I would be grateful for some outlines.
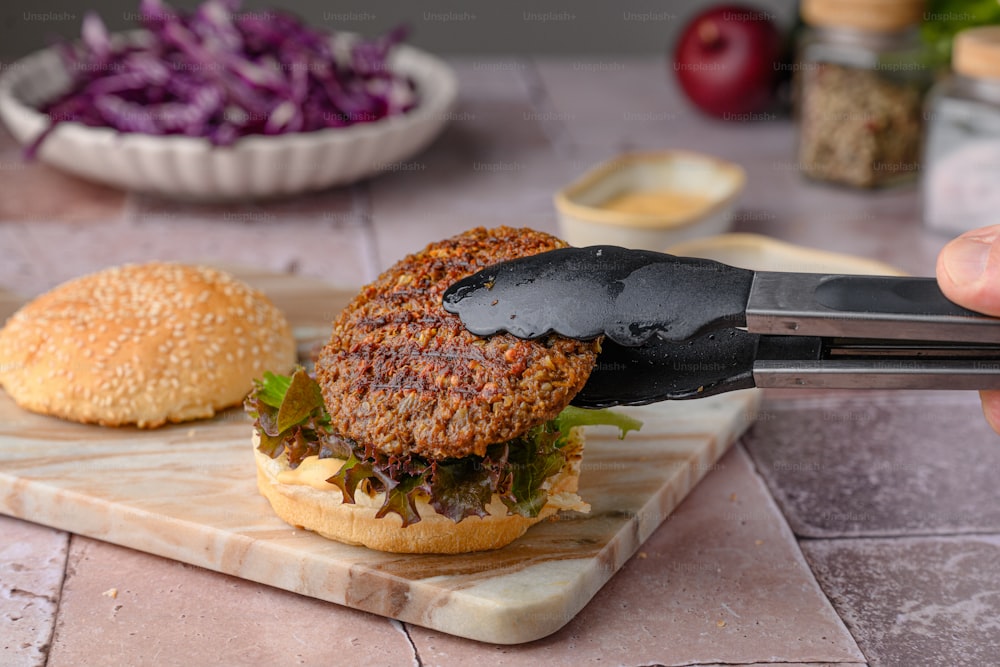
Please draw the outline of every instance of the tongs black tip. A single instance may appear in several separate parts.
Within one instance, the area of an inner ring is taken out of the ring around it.
[[[585,386],[571,402],[578,407],[601,408],[623,405],[643,405],[659,401],[696,399],[755,386],[751,365],[757,353],[759,337],[737,329],[710,334],[679,344],[656,338],[639,347],[625,347],[609,341],[604,342],[596,365]]]
[[[611,246],[593,246],[584,248],[565,248],[497,264],[452,285],[444,294],[443,305],[446,311],[459,315],[468,331],[483,336],[506,332],[521,338],[532,339],[554,333],[586,341],[603,335],[622,346],[641,346],[652,338],[683,341],[720,326],[740,326],[754,273],[716,262]]]

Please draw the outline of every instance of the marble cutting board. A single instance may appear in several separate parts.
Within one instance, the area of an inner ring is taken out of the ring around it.
[[[249,419],[236,408],[206,420],[149,431],[80,425],[24,412],[0,392],[0,511],[5,514],[464,637],[503,644],[527,642],[555,632],[581,610],[710,469],[756,415],[760,393],[750,390],[711,398],[630,409],[645,425],[622,442],[613,429],[589,428],[579,494],[593,506],[589,515],[571,513],[539,524],[514,543],[499,551],[455,556],[419,556],[386,554],[332,542],[282,523],[256,491]],[[289,315],[303,344],[327,332],[330,321],[351,295],[299,277],[240,272],[242,278],[266,291]],[[12,301],[0,299],[0,320],[9,312]]]

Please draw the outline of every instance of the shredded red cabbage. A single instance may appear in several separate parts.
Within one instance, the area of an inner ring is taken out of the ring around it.
[[[88,12],[83,21],[81,42],[61,45],[61,53],[73,82],[69,92],[40,108],[52,121],[45,131],[30,144],[25,152],[31,158],[54,127],[67,121],[137,133],[205,137],[216,145],[229,145],[243,136],[304,132],[376,121],[411,110],[419,101],[414,81],[390,70],[387,61],[390,50],[407,36],[405,25],[371,41],[359,40],[339,46],[337,40],[344,37],[310,27],[291,14],[271,10],[239,13],[240,0],[208,0],[191,13],[179,13],[158,0],[140,0],[139,25],[146,30],[140,39],[120,44],[113,41],[100,17]]]

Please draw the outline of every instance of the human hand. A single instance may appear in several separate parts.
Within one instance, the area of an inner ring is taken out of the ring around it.
[[[936,270],[937,280],[942,291],[948,298],[962,306],[985,314],[1000,317],[1000,224],[967,232],[948,243],[939,254]],[[1000,391],[981,391],[984,415],[994,430],[1000,433]]]

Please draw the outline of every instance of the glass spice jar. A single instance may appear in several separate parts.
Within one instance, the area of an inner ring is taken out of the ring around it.
[[[990,224],[1000,223],[1000,91],[1000,25],[967,29],[957,34],[953,43],[952,73],[933,87],[927,101],[925,116],[927,121],[922,186],[924,223],[929,228],[952,233],[959,233]]]
[[[807,27],[799,41],[796,69],[796,112],[798,120],[798,165],[803,174],[813,179],[862,188],[881,187],[914,180],[920,168],[923,98],[932,78],[918,30],[925,6],[923,0],[802,0],[801,17]]]

